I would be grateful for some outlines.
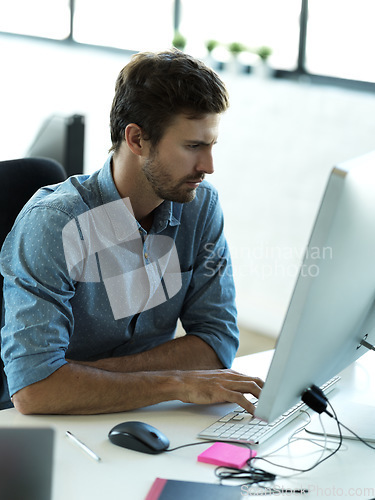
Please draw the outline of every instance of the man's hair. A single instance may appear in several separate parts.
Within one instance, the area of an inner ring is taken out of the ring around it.
[[[117,79],[110,117],[110,124],[112,145],[111,151],[117,152],[123,140],[126,126],[130,123],[135,123],[142,129],[144,139],[149,140],[152,147],[156,146],[162,137],[166,128],[170,125],[177,114],[185,113],[191,118],[199,118],[208,113],[223,113],[228,107],[229,103],[228,94],[224,84],[215,72],[200,61],[178,50],[173,50],[156,53],[146,52],[135,54],[130,61],[122,70]]]

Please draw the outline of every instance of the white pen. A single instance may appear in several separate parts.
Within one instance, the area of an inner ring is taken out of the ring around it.
[[[102,459],[96,454],[86,445],[75,436],[69,431],[66,431],[66,436],[72,440],[74,442],[92,458],[98,462]]]

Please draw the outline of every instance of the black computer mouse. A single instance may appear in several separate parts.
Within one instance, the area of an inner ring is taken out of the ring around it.
[[[158,454],[168,449],[170,443],[167,437],[163,433],[147,423],[136,421],[127,421],[117,425],[111,429],[108,435],[109,439],[113,444],[129,449],[150,454]]]

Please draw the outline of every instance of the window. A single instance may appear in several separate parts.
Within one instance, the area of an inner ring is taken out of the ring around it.
[[[375,31],[372,26],[375,15],[375,0],[289,0],[285,2],[276,0],[161,0],[0,0],[0,31],[60,40],[70,39],[80,43],[118,48],[132,51],[163,50],[171,47],[176,23],[187,43],[185,50],[195,56],[204,58],[207,52],[206,45],[207,40],[216,40],[225,53],[220,60],[224,63],[229,57],[227,46],[233,42],[238,42],[251,50],[266,46],[271,48],[270,66],[280,70],[279,75],[288,75],[289,71],[305,72],[309,74],[366,82],[375,82],[375,68],[372,64],[372,50],[375,45]],[[248,65],[254,64],[254,57],[245,52],[241,60]],[[303,21],[301,30],[300,21],[302,5]],[[308,9],[307,28],[305,16]],[[74,8],[73,16],[70,8]]]
[[[0,31],[18,33],[16,34],[30,35],[60,40],[67,38],[70,34],[70,4],[69,0],[4,0],[0,0]]]
[[[253,49],[265,45],[271,47],[273,52],[270,61],[272,66],[282,69],[295,69],[297,64],[299,35],[299,18],[301,7],[301,0],[289,0],[285,3],[278,0],[181,0],[181,14],[180,33],[187,38],[187,50],[194,54],[204,53],[206,41],[211,39],[216,40],[224,45],[234,42],[239,42]]]
[[[159,50],[171,48],[174,33],[173,26],[174,0],[139,0],[135,1],[125,0],[105,0],[75,0],[75,10],[73,26],[73,37],[77,42],[99,45],[109,46],[136,51],[149,50]]]
[[[309,11],[306,46],[306,70],[312,73],[356,80],[375,82],[375,69],[373,63],[373,50],[375,46],[375,32],[374,28],[375,10],[375,0],[314,0],[309,2]]]

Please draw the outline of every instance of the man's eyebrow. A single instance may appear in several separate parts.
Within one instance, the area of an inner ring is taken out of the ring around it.
[[[207,142],[199,140],[185,140],[184,142],[187,144],[194,144],[206,146],[211,146],[209,145],[215,144],[217,143],[217,139],[216,139],[211,142]]]

